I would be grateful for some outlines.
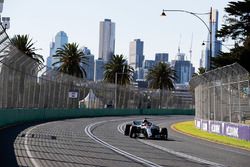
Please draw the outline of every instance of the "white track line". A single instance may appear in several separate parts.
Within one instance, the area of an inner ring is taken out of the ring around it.
[[[29,149],[28,144],[28,136],[29,134],[32,130],[41,126],[43,126],[47,124],[51,123],[50,121],[49,123],[39,124],[41,125],[34,126],[27,131],[25,135],[24,142],[25,148],[27,155],[34,167],[38,167],[40,166],[35,159],[35,157],[33,157]]]
[[[116,152],[117,153],[122,155],[137,162],[141,163],[150,167],[161,167],[161,166],[145,159],[139,157],[122,150],[107,143],[94,135],[91,131],[91,129],[92,127],[102,123],[113,121],[118,121],[118,119],[114,120],[104,121],[102,121],[94,123],[91,124],[85,127],[85,133],[91,138],[98,143],[99,143],[104,146]]]
[[[145,140],[140,139],[136,139],[139,141],[143,143],[151,146],[166,152],[177,156],[180,157],[196,162],[210,165],[214,167],[224,167],[224,165],[210,161],[206,160],[193,156],[183,153],[172,150],[161,146],[157,145]],[[123,127],[124,129],[124,127],[127,123],[126,121],[125,123],[119,124],[117,127],[118,131],[123,134],[124,132]]]
[[[27,131],[25,136],[24,143],[26,152],[28,157],[33,165],[33,166],[38,167],[39,167],[39,165],[34,158],[31,153],[28,147],[28,141],[27,137],[31,131],[37,127],[38,126],[35,126],[33,127]]]

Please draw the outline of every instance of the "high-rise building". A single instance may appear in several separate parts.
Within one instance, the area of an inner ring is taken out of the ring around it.
[[[60,59],[52,57],[54,54],[55,56],[56,51],[58,48],[62,48],[67,42],[68,44],[68,38],[67,34],[63,31],[61,31],[57,33],[55,37],[55,41],[52,41],[50,44],[50,55],[47,59],[47,67],[50,68],[58,67],[59,65],[59,64],[55,66],[52,67],[52,64],[58,61]]]
[[[87,64],[83,64],[82,67],[85,69],[87,77],[86,75],[86,79],[90,81],[94,81],[94,63],[95,65],[94,59],[94,55],[92,55],[90,49],[89,49],[86,47],[82,47],[81,50],[82,50],[84,54],[87,59]]]
[[[100,58],[96,60],[95,59],[94,74],[94,80],[97,81],[102,81],[104,77],[104,61]]]
[[[111,60],[112,56],[114,55],[115,47],[115,23],[111,22],[111,20],[109,19],[105,19],[105,20],[100,22],[99,40],[99,58],[101,59],[106,63]]]
[[[144,42],[139,39],[135,39],[134,41],[130,42],[129,51],[129,65],[133,67],[135,71],[135,74],[134,79],[143,79],[143,63],[144,59],[143,52],[143,48]]]
[[[144,42],[139,39],[135,39],[134,41],[130,42],[129,51],[129,61],[130,67],[131,65],[134,69],[143,67],[144,56],[143,55],[143,50]]]
[[[145,60],[144,63],[144,69],[150,69],[154,67],[155,65],[155,61],[153,60]]]
[[[214,57],[218,56],[219,53],[221,49],[221,41],[218,40],[216,36],[216,35],[218,28],[218,10],[214,9],[212,11],[212,17],[209,24],[210,24],[212,37],[212,54],[211,56]],[[207,63],[211,63],[211,58],[209,58],[210,56],[210,36],[208,34],[208,38],[206,47],[205,58],[206,56],[205,61],[205,68],[207,68],[207,70],[210,66],[211,65]]]
[[[168,63],[168,57],[169,57],[168,53],[156,53],[155,56],[155,62],[156,64],[160,62],[167,63]]]
[[[185,58],[185,54],[183,53],[178,53],[177,56],[178,59],[171,62],[171,66],[173,67],[176,72],[177,79],[176,82],[178,84],[187,84],[190,80],[192,76],[192,75],[194,72],[194,68],[191,62],[190,61],[186,61]]]
[[[155,61],[153,60],[146,60],[145,59],[144,64],[143,72],[144,80],[145,78],[148,74],[149,73],[147,72],[155,66]]]

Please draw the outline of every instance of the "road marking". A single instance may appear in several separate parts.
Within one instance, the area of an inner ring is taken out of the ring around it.
[[[111,145],[104,141],[99,138],[92,133],[91,130],[92,127],[102,123],[113,121],[118,121],[118,119],[115,120],[103,121],[102,121],[94,123],[91,124],[86,126],[85,129],[85,133],[91,138],[98,143],[99,143],[104,146],[116,152],[117,153],[122,155],[137,162],[141,163],[150,167],[161,167],[161,166],[152,162],[137,156],[129,153],[125,151],[113,146],[114,145]]]
[[[214,167],[224,167],[224,165],[210,161],[206,160],[193,156],[180,152],[175,151],[161,146],[157,145],[145,140],[139,139],[137,139],[138,141],[151,146],[166,152],[177,156],[180,157],[185,158],[192,161],[196,162],[210,165]],[[118,131],[123,134],[124,132],[124,127],[127,123],[126,121],[125,123],[119,124],[117,127]]]
[[[29,149],[28,144],[28,139],[27,137],[32,130],[41,126],[43,126],[50,123],[49,121],[49,123],[39,124],[41,125],[34,126],[27,131],[24,139],[24,143],[26,152],[28,156],[28,157],[33,165],[34,167],[38,167],[40,166],[35,159],[35,157],[33,157]]]

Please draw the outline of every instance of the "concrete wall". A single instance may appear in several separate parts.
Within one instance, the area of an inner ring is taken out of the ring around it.
[[[23,123],[28,122],[41,121],[45,121],[56,120],[72,118],[89,117],[112,116],[117,116],[140,115],[194,115],[194,110],[190,109],[182,110],[184,109],[115,109],[62,109],[0,109],[0,127],[8,126],[9,125]]]

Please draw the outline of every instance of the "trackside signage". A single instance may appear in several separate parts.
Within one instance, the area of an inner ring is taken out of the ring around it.
[[[238,131],[238,127],[232,126],[228,125],[230,126],[227,126],[225,127],[226,131],[225,129],[225,134],[228,136],[230,136],[238,138],[239,136]]]
[[[250,125],[232,123],[228,122],[217,121],[211,120],[203,120],[195,117],[196,127],[204,131],[206,131],[222,135],[232,137],[250,141]]]
[[[71,92],[68,92],[68,97],[71,98],[78,98],[78,92],[73,91],[69,91]]]
[[[220,135],[221,131],[221,125],[219,124],[214,124],[212,123],[210,127],[211,132],[215,133],[219,133]]]

